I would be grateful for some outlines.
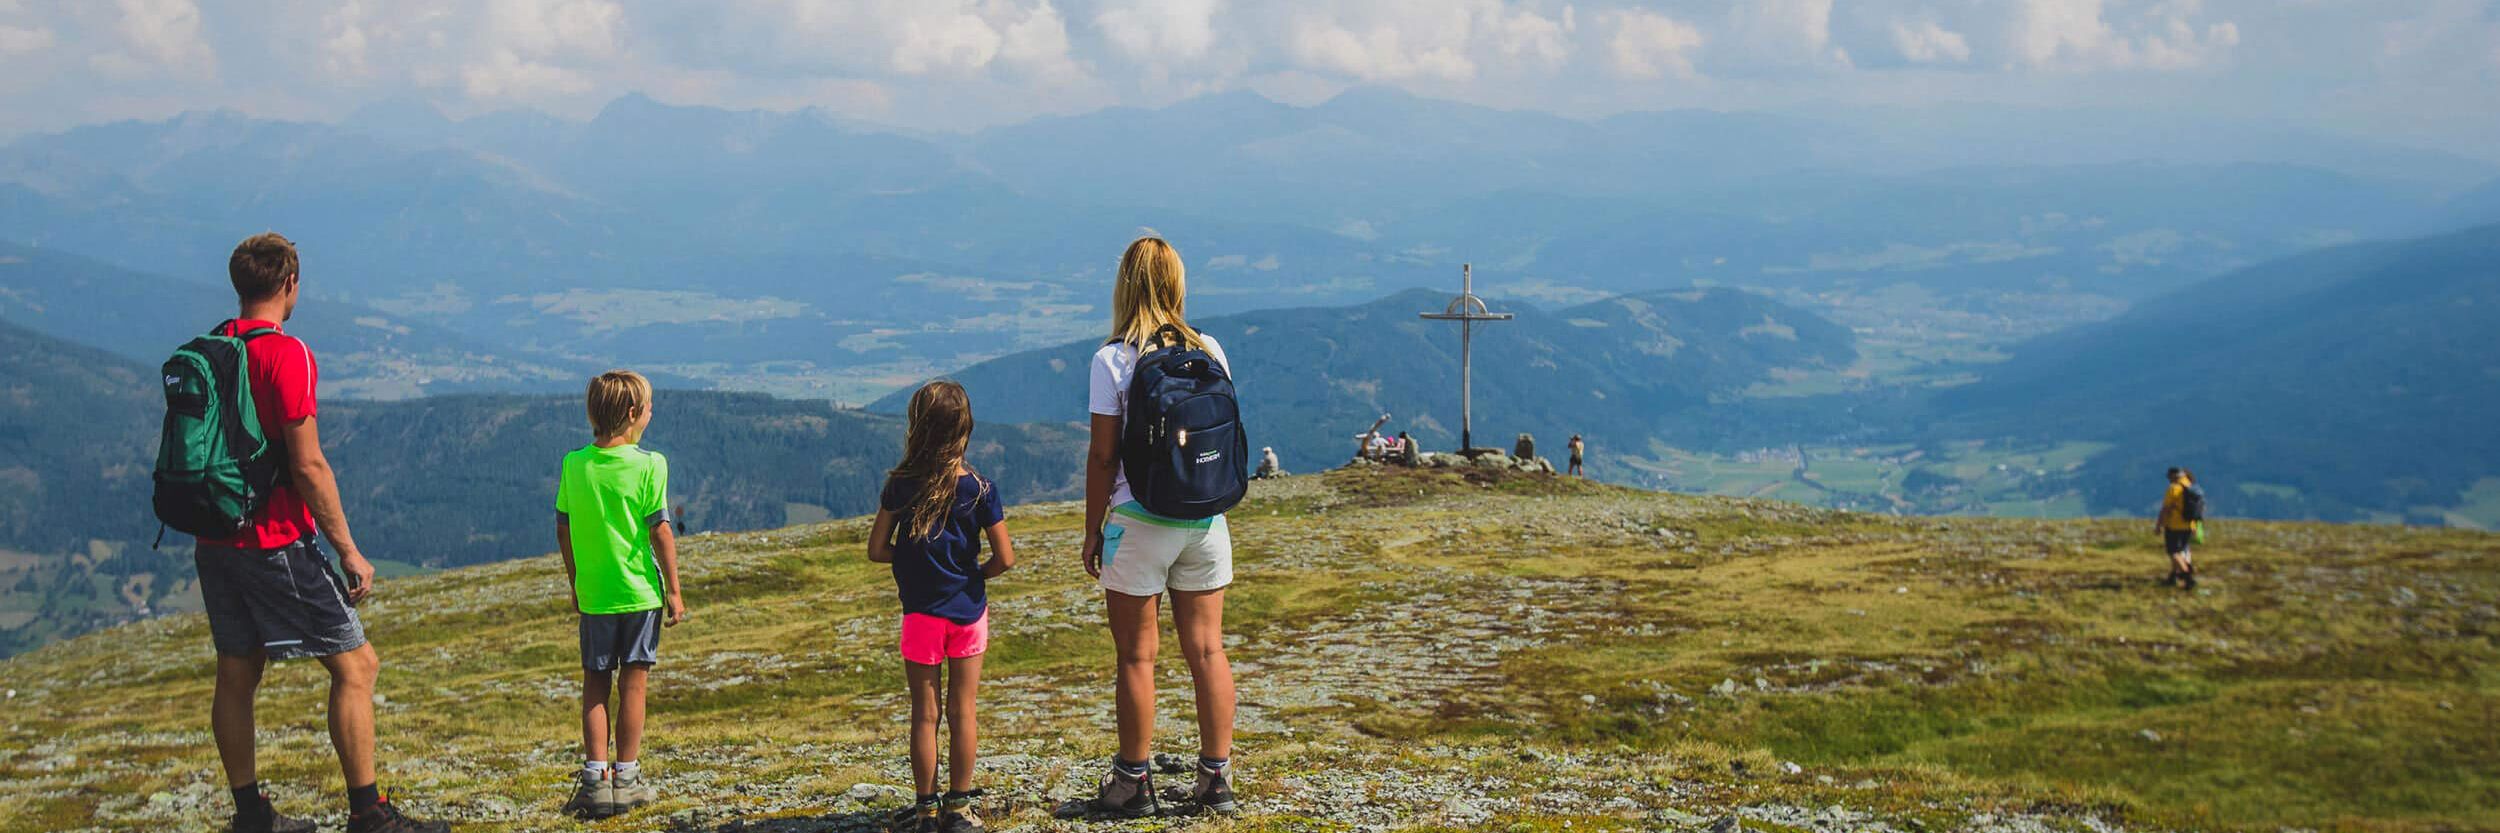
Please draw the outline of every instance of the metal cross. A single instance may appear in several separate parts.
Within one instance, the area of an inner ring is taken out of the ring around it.
[[[1461,323],[1461,390],[1462,414],[1461,452],[1472,450],[1471,423],[1472,414],[1471,391],[1472,381],[1471,362],[1472,329],[1475,322],[1510,320],[1515,316],[1511,313],[1491,313],[1483,300],[1472,292],[1472,264],[1462,264],[1462,293],[1450,301],[1443,311],[1438,313],[1421,313],[1420,318],[1432,320],[1453,320]]]

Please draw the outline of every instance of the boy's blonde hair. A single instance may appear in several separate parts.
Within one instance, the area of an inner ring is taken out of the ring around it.
[[[632,428],[638,413],[648,411],[653,398],[653,388],[645,377],[631,370],[612,370],[592,379],[588,386],[586,396],[587,414],[596,437],[604,439],[623,435]]]
[[[1114,292],[1110,341],[1126,343],[1144,353],[1164,326],[1175,327],[1182,344],[1191,349],[1205,348],[1199,334],[1184,321],[1186,285],[1184,264],[1176,249],[1159,237],[1148,235],[1133,242],[1124,253],[1117,274]]]

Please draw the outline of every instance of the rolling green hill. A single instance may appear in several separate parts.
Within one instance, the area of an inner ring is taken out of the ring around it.
[[[1247,815],[1234,822],[1077,825],[1046,820],[1049,805],[1090,788],[1112,750],[1111,659],[1097,592],[1075,564],[1081,518],[1072,503],[1011,509],[1021,565],[992,585],[994,631],[980,695],[986,816],[996,828],[1033,830],[1816,831],[2415,833],[2500,830],[2500,537],[2475,532],[2237,523],[2200,552],[2208,581],[2194,595],[2158,587],[2159,547],[2136,522],[1903,519],[1830,512],[1783,503],[1649,493],[1550,478],[1464,479],[1454,473],[1345,472],[1259,483],[1231,521],[1240,568],[1225,617],[1241,693],[1236,760]],[[780,531],[689,536],[683,547],[693,620],[668,632],[652,682],[647,766],[664,798],[655,806],[589,827],[558,815],[575,755],[576,639],[556,562],[548,556],[384,582],[362,611],[385,661],[378,701],[382,775],[401,804],[482,831],[866,831],[906,783],[891,578],[863,558],[864,518]],[[68,641],[0,662],[0,832],[207,829],[222,823],[228,800],[206,726],[211,673],[203,619],[181,615]],[[283,808],[336,822],[339,781],[322,736],[323,675],[300,662],[272,667],[261,699],[262,777]],[[1176,657],[1165,657],[1162,752],[1187,753],[1194,738]]]
[[[1654,437],[1707,431],[1713,422],[1734,417],[1705,406],[1787,368],[1843,368],[1856,359],[1849,331],[1808,312],[1738,290],[1707,289],[1622,296],[1552,311],[1494,301],[1517,320],[1479,325],[1473,353],[1476,444],[1507,449],[1516,433],[1531,432],[1550,454],[1573,432],[1619,447],[1641,447]],[[1273,446],[1289,469],[1308,470],[1344,462],[1374,414],[1392,413],[1388,431],[1409,430],[1429,447],[1453,448],[1458,442],[1458,326],[1418,319],[1416,313],[1441,310],[1448,296],[1428,290],[1412,290],[1353,307],[1278,309],[1212,317],[1194,322],[1218,338],[1235,365],[1252,446]],[[975,409],[985,420],[1083,422],[1088,363],[1100,341],[1082,341],[982,362],[951,375],[975,393]],[[873,403],[869,410],[898,413],[908,398],[908,390]]]

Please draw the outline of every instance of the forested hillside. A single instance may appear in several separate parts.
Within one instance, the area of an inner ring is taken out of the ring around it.
[[[150,477],[163,407],[150,367],[0,322],[0,438],[0,657],[72,633],[191,603],[188,537],[171,533],[161,551],[149,549],[158,529],[149,505]],[[318,419],[360,545],[375,559],[438,568],[546,553],[554,547],[551,517],[558,460],[590,439],[580,397],[480,394],[381,402],[342,399],[323,402]],[[898,458],[902,432],[898,419],[821,402],[745,394],[661,390],[646,445],[672,459],[672,497],[692,531],[725,531],[775,527],[873,511],[884,471]],[[976,432],[971,461],[1014,502],[1076,497],[1083,437],[1067,426],[984,423]]]
[[[2046,336],[2022,346],[2013,360],[1988,371],[1985,382],[1941,395],[1934,404],[1939,433],[2097,440],[2115,444],[2076,472],[2095,508],[2140,508],[2166,465],[2187,465],[2203,472],[2218,511],[2247,516],[2442,521],[2435,507],[2449,507],[2500,469],[2500,432],[2491,431],[2491,414],[2500,413],[2500,225],[2424,239],[2339,247],[2235,272],[2147,302],[2114,321]]]
[[[1477,325],[1473,355],[1475,442],[1507,449],[1516,433],[1534,433],[1550,452],[1574,432],[1626,448],[1677,432],[1702,432],[1728,415],[1700,407],[1787,368],[1846,368],[1856,357],[1849,331],[1818,316],[1751,293],[1726,288],[1623,296],[1552,311],[1494,301],[1495,310],[1516,313],[1516,320]],[[1440,310],[1449,296],[1429,290],[1413,290],[1354,307],[1280,309],[1212,317],[1194,322],[1221,342],[1235,365],[1252,446],[1273,446],[1290,469],[1304,470],[1339,463],[1351,455],[1353,437],[1382,412],[1393,415],[1388,431],[1408,430],[1432,448],[1454,447],[1459,434],[1459,326],[1417,318],[1417,313]],[[983,362],[952,375],[973,391],[976,413],[993,420],[1082,422],[1089,360],[1100,341],[1082,341]],[[870,410],[899,413],[908,394],[899,393],[872,404]]]

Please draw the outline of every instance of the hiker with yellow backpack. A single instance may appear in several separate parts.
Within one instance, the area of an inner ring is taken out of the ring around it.
[[[2192,559],[2192,546],[2202,542],[2204,537],[2205,497],[2203,490],[2196,485],[2192,471],[2173,466],[2167,471],[2168,485],[2157,520],[2157,529],[2163,538],[2165,550],[2171,561],[2172,569],[2166,583],[2191,591],[2198,585]]]

